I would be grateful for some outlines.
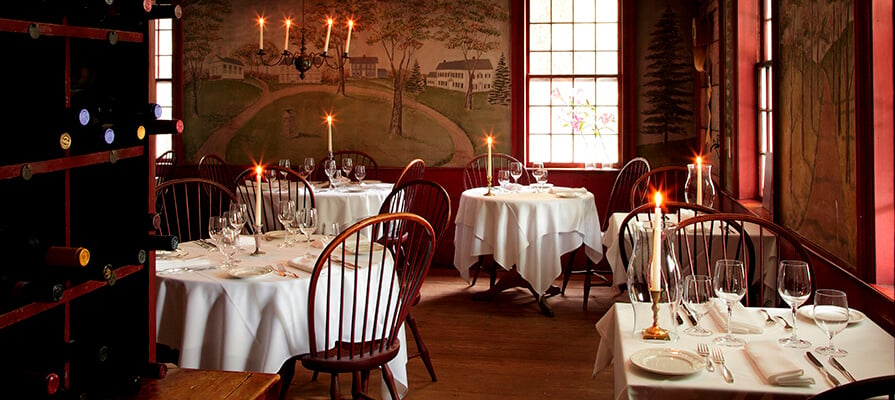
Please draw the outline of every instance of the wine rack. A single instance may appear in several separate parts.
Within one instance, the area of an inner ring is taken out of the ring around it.
[[[137,0],[77,0],[5,2],[0,6],[0,40],[5,56],[0,68],[4,82],[2,91],[0,169],[0,226],[9,231],[38,234],[43,242],[61,246],[96,248],[132,247],[144,243],[151,230],[147,223],[152,188],[149,139],[136,133],[136,126],[146,119],[140,112],[149,102],[149,18],[142,6],[153,2]],[[135,262],[112,265],[115,280],[100,280],[45,277],[62,281],[65,288],[59,301],[51,302],[0,303],[0,352],[5,358],[0,374],[25,370],[58,376],[59,391],[74,397],[86,394],[91,398],[115,397],[138,389],[141,377],[155,361],[154,282],[150,264]],[[4,382],[4,393],[17,398],[39,398],[46,395],[29,379],[17,386],[16,381]],[[108,117],[95,109],[114,105],[115,121],[91,121],[91,130],[78,125],[75,116],[80,109],[94,110],[94,117]],[[6,261],[0,257],[0,278],[35,267]],[[114,140],[96,134],[114,128]],[[15,252],[10,243],[0,245],[5,252]],[[12,297],[11,293],[0,293],[3,298]]]

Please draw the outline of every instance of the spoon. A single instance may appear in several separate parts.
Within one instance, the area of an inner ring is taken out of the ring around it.
[[[774,320],[766,310],[762,309],[759,310],[766,316],[765,326],[771,326],[775,325],[776,322]]]
[[[784,330],[787,331],[791,331],[792,329],[792,328],[791,324],[782,317],[780,316],[776,316],[774,317],[780,320],[780,321],[784,323]]]

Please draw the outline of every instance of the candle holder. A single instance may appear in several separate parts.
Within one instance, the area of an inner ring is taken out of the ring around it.
[[[659,301],[662,291],[660,290],[654,290],[650,289],[649,291],[651,295],[652,301],[651,311],[652,309],[653,322],[651,326],[643,329],[642,336],[644,340],[663,340],[668,341],[670,340],[670,336],[667,330],[660,327],[658,323],[659,305]]]
[[[249,255],[256,256],[264,254],[266,253],[260,249],[261,241],[263,240],[261,230],[262,225],[258,224],[254,224],[254,234],[255,248],[254,252]]]
[[[495,196],[495,194],[491,192],[492,184],[492,178],[493,177],[489,176],[487,178],[487,188],[488,190],[485,196]]]

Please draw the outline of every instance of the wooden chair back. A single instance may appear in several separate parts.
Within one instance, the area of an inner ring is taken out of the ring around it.
[[[686,202],[684,194],[686,181],[689,174],[688,170],[686,166],[667,166],[653,169],[638,178],[631,187],[631,209],[635,208],[643,204],[649,203],[653,201],[653,193],[657,191],[661,192],[665,200],[669,201]]]
[[[617,241],[619,248],[619,252],[623,266],[627,270],[634,242],[634,232],[631,223],[650,222],[655,218],[653,212],[655,208],[653,204],[643,204],[629,212],[622,221],[618,233]],[[685,219],[704,214],[715,214],[717,210],[699,205],[672,201],[662,203],[662,207],[663,215],[674,215],[676,221],[681,221]]]
[[[649,162],[644,157],[636,157],[625,164],[619,172],[611,190],[608,203],[605,212],[601,214],[607,216],[601,223],[601,231],[605,232],[610,215],[617,212],[626,212],[634,209],[630,205],[630,201],[631,189],[635,181],[650,170]]]
[[[405,167],[396,182],[395,187],[400,185],[405,182],[418,179],[422,179],[424,174],[425,168],[425,162],[421,159],[414,159],[409,162]]]
[[[209,237],[208,232],[209,217],[214,216],[220,216],[224,212],[228,211],[230,204],[237,201],[236,196],[227,188],[214,181],[198,178],[186,178],[166,181],[156,187],[156,198],[155,209],[161,218],[161,223],[157,233],[164,235],[173,235],[178,237],[181,242],[185,242]]]
[[[293,200],[297,209],[316,207],[313,188],[302,176],[292,169],[278,166],[267,166],[262,176],[260,188],[261,190],[262,208],[261,212],[262,232],[267,232],[285,229],[276,216],[281,202]],[[257,177],[254,168],[248,168],[240,173],[235,180],[236,191],[239,201],[247,205],[248,215],[246,228],[249,232],[254,233],[255,205],[257,194]],[[276,179],[270,178],[276,175]]]
[[[422,216],[432,227],[436,236],[437,243],[440,243],[451,221],[451,204],[448,192],[440,185],[433,181],[418,179],[402,183],[394,188],[384,201],[380,209],[379,214],[407,212]]]
[[[227,163],[219,156],[214,154],[205,154],[200,160],[198,165],[199,173],[201,178],[217,182],[233,191],[235,190],[234,182],[234,178]]]
[[[482,154],[475,157],[467,163],[464,169],[464,189],[487,186],[487,154]],[[509,169],[510,164],[514,162],[519,162],[519,160],[508,154],[502,153],[492,153],[492,187],[498,187],[497,176],[497,172],[502,169]],[[530,174],[523,164],[523,173],[516,182],[522,185],[528,186],[531,182]]]
[[[433,258],[436,242],[435,232],[424,218],[411,213],[394,213],[369,217],[349,227],[337,236],[323,249],[312,271],[309,285],[308,318],[309,353],[300,357],[303,366],[313,371],[332,374],[331,390],[338,399],[338,373],[367,372],[375,368],[381,369],[383,378],[392,397],[399,398],[391,371],[386,364],[398,354],[401,346],[398,335],[413,304],[418,295]],[[400,250],[393,259],[391,252],[383,249],[391,247],[392,243],[379,244],[379,238],[391,238],[386,232],[398,232]],[[363,392],[367,382],[361,382],[352,392]],[[367,379],[369,373],[360,375]]]
[[[378,163],[368,154],[357,150],[342,150],[333,152],[333,158],[336,162],[338,167],[342,167],[342,159],[351,159],[354,166],[360,165],[364,165],[366,174],[364,179],[379,179]],[[322,181],[328,180],[323,167],[323,161],[327,159],[328,155],[315,159],[315,167],[309,180]],[[357,180],[353,172],[348,177],[354,181]]]
[[[176,153],[172,150],[170,150],[163,153],[163,154],[156,158],[155,166],[156,180],[156,185],[158,185],[173,178],[174,169],[176,164]]]

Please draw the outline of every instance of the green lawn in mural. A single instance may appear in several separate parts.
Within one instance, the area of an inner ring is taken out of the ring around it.
[[[462,128],[472,144],[476,155],[487,151],[485,144],[485,133],[492,133],[495,137],[495,151],[509,153],[511,149],[511,134],[507,119],[508,108],[504,106],[497,106],[487,103],[488,93],[473,93],[474,115],[464,109],[463,101],[465,93],[437,88],[428,88],[417,97],[417,101],[439,111],[439,112]]]
[[[238,114],[260,97],[262,90],[255,85],[248,84],[244,81],[218,80],[214,81],[203,81],[202,96],[199,107],[201,116],[197,117],[187,113],[183,121],[188,129],[190,135],[194,135],[189,141],[185,141],[186,154],[196,154],[200,145],[205,142],[213,130],[217,128],[230,119]],[[184,110],[193,110],[192,96],[184,96]]]

